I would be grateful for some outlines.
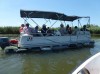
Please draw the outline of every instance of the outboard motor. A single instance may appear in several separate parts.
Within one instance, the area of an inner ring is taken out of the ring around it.
[[[6,46],[10,46],[9,39],[8,37],[0,37],[0,46],[3,50]]]

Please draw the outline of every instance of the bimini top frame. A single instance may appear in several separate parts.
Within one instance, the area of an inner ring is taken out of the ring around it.
[[[52,12],[44,11],[40,11],[32,10],[34,11],[30,10],[20,10],[20,14],[21,18],[22,18],[26,21],[25,22],[29,23],[27,21],[29,17],[36,25],[40,26],[36,23],[38,22],[36,22],[31,18],[42,18],[46,20],[47,19],[51,20],[49,19],[53,20],[57,20],[50,26],[52,27],[58,20],[61,21],[68,21],[73,22],[74,20],[78,20],[78,28],[80,24],[82,26],[80,22],[80,19],[83,18],[87,18],[88,19],[88,23],[86,24],[90,24],[90,17],[88,16],[84,17],[76,16],[68,16],[62,13]],[[46,24],[48,22],[47,20]]]
[[[20,10],[20,16],[23,18],[42,18],[55,20],[68,21],[73,21],[80,18],[88,18],[90,17],[86,17],[72,16],[68,16],[64,14],[55,12],[42,11],[38,11],[24,10]]]

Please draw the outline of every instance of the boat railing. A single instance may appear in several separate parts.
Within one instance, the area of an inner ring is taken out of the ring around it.
[[[34,37],[41,37],[46,36],[44,37],[49,36],[71,36],[69,37],[73,36],[77,36],[77,37],[81,35],[88,36],[86,37],[90,36],[90,32],[88,31],[78,31],[74,34],[73,32],[72,34],[66,33],[63,35],[61,35],[61,33],[57,31],[56,32],[50,33],[40,33],[42,32],[34,33],[29,34],[32,35]]]
[[[88,31],[77,31],[77,33],[75,34],[80,35],[90,35],[90,32]]]

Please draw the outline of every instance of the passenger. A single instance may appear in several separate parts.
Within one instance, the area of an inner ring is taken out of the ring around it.
[[[74,29],[73,34],[76,34],[78,30],[79,30],[77,26],[75,26]]]
[[[66,34],[68,34],[69,24],[67,24],[66,29]]]
[[[44,37],[46,34],[47,29],[45,24],[43,24],[41,31],[41,32],[43,35]]]
[[[87,30],[86,25],[83,25],[83,28],[80,30],[84,31],[88,31],[88,28]]]
[[[21,24],[21,26],[19,30],[20,34],[23,34],[24,33],[23,28],[24,28],[24,24]]]
[[[25,34],[27,34],[32,35],[34,30],[32,29],[34,28],[29,27],[29,23],[27,23],[23,29]]]
[[[37,25],[34,30],[34,35],[37,36],[39,35],[38,32],[39,27]]]
[[[68,34],[72,34],[72,28],[70,26],[68,29]]]
[[[38,29],[39,29],[37,25],[34,30],[35,33],[38,33]]]
[[[50,28],[48,26],[47,31],[48,36],[52,36],[52,32]]]
[[[63,35],[67,32],[66,31],[63,24],[61,24],[60,27],[59,32],[60,30],[61,35]]]

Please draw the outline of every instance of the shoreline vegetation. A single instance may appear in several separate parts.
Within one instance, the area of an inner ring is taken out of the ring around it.
[[[6,34],[11,35],[9,34],[18,35],[19,33],[19,27],[16,27],[9,26],[5,27],[0,27],[0,37],[2,34],[6,35],[4,34],[8,35]],[[92,35],[100,35],[100,27],[97,25],[87,25],[87,29],[91,32]],[[60,28],[58,27],[56,28],[52,28],[50,29],[56,30]],[[40,27],[39,30],[41,29]],[[73,28],[72,29],[73,31]],[[80,29],[81,29],[81,28],[80,27]]]

